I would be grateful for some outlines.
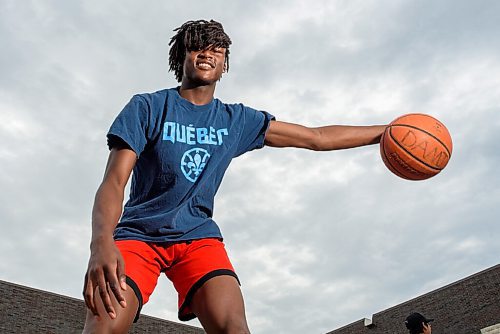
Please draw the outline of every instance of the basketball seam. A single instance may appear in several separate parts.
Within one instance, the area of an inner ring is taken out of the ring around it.
[[[435,167],[430,165],[426,162],[422,160],[418,157],[414,155],[404,147],[397,141],[396,137],[392,135],[392,127],[395,126],[403,126],[411,128],[417,130],[421,131],[427,134],[438,141],[445,149],[448,154],[448,160],[451,156],[450,152],[444,143],[433,135],[433,134],[419,128],[415,126],[413,126],[406,124],[394,124],[392,125],[391,125],[389,130],[389,134],[394,141],[395,144],[399,146],[402,150],[409,154],[418,161],[425,165],[426,166],[434,170],[441,171],[443,170],[443,168]]]
[[[395,166],[393,162],[395,160],[388,157],[387,154],[384,148],[384,153],[385,159],[387,162],[391,167],[389,170],[401,178],[408,180],[416,181],[421,179],[417,179],[411,178],[411,177],[404,174],[399,171],[397,166]],[[414,174],[410,172],[412,171],[409,172],[412,174]]]
[[[419,162],[433,170],[441,171],[442,169],[434,167],[430,165],[424,161],[414,155],[399,143],[396,139],[392,134],[390,130],[389,133],[390,136],[393,140],[395,144],[412,157]]]
[[[411,179],[399,171],[397,169],[393,164],[390,158],[389,158],[385,149],[385,147],[383,147],[382,151],[384,155],[385,159],[386,162],[392,167],[391,172],[404,179],[411,180]],[[384,145],[383,140],[385,139],[382,139],[382,145]]]
[[[392,128],[389,130],[391,131],[393,126],[400,126],[409,127],[423,132],[434,138],[436,140],[443,146],[448,154],[448,157],[451,158],[451,153],[445,143],[443,142],[437,137],[431,133],[423,129],[419,128],[418,127],[406,124],[392,124],[388,127]],[[394,140],[396,138],[392,137],[392,133],[391,136]]]

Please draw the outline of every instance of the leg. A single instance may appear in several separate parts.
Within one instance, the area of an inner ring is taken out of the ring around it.
[[[102,301],[97,290],[95,294],[99,313],[98,319],[88,309],[83,333],[87,334],[109,333],[115,334],[122,333],[127,333],[134,320],[138,310],[139,302],[134,290],[129,286],[127,286],[127,290],[123,293],[128,307],[123,308],[116,299],[113,294],[111,294],[112,302],[117,314],[116,319],[111,319],[106,312]]]
[[[243,334],[250,333],[245,316],[244,302],[238,282],[235,277],[227,275],[223,275],[214,277],[205,282],[195,293],[191,302],[190,306],[193,312],[198,318],[207,333],[234,333]]]
[[[127,308],[123,308],[111,293],[111,299],[116,312],[116,319],[111,319],[106,312],[98,291],[94,294],[96,303],[100,316],[96,317],[88,310],[85,325],[83,333],[127,333],[133,322],[138,312],[143,305],[146,304],[156,285],[158,277],[164,265],[163,260],[159,257],[154,245],[145,242],[134,240],[121,240],[115,242],[122,255],[125,262],[127,289],[123,293],[127,304]]]

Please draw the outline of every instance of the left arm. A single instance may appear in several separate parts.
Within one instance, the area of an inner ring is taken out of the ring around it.
[[[292,147],[303,148],[318,151],[324,151],[345,149],[374,144],[379,143],[382,135],[387,125],[361,126],[357,126],[335,125],[311,128],[300,125],[278,121],[271,121],[270,125],[265,137],[265,144],[272,147]]]

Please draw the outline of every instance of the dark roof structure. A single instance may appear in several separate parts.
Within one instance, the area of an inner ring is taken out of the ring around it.
[[[500,334],[500,264],[463,279],[375,314],[371,319],[362,319],[341,328],[332,331],[327,334],[401,334],[408,333],[404,324],[405,317],[413,312],[419,312],[433,319],[432,334]],[[86,309],[82,300],[19,285],[0,280],[0,333],[82,333]],[[139,321],[134,325],[129,333],[190,334],[204,333],[203,329],[145,315],[141,315]]]
[[[362,319],[341,328],[332,331],[327,334],[400,334],[408,333],[404,323],[407,316],[413,312],[423,313],[426,317],[435,319],[432,323],[432,334],[500,334],[500,264],[463,279],[375,314],[369,319]]]
[[[86,308],[82,300],[23,286],[0,280],[0,333],[31,333],[57,334],[82,333],[86,312]],[[133,325],[131,333],[188,334],[195,334],[206,333],[200,328],[186,325],[145,315],[141,315],[137,323]]]

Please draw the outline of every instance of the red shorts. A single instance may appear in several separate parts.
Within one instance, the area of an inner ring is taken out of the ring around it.
[[[156,285],[159,276],[163,271],[173,283],[178,293],[178,316],[180,320],[185,321],[190,320],[196,317],[190,309],[190,303],[195,292],[209,279],[221,275],[230,275],[238,279],[226,253],[223,242],[217,239],[210,238],[171,244],[151,243],[134,240],[119,240],[115,242],[125,260],[125,270],[127,278],[127,283],[135,292],[139,300],[139,307],[135,321],[137,321],[142,305],[146,304]]]

